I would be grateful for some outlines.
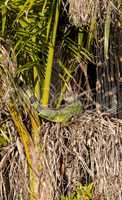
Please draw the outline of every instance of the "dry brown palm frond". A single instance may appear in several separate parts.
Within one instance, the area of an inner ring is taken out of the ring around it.
[[[0,141],[0,199],[3,200],[9,200],[7,199],[14,200],[18,200],[22,199],[26,200],[28,196],[28,178],[27,164],[24,156],[23,154],[23,157],[18,144],[17,132],[10,116],[4,104],[4,106],[0,112],[1,112],[0,121],[0,136],[4,138],[6,142],[3,146]]]
[[[73,24],[77,26],[88,25],[90,24],[94,14],[95,15],[99,18],[99,12],[100,14],[101,10],[104,10],[105,15],[107,11],[107,7],[110,2],[110,4],[112,9],[118,12],[118,10],[116,6],[115,5],[115,1],[105,0],[99,1],[101,0],[68,0],[69,4],[69,15],[71,20]]]
[[[79,119],[74,120],[67,125],[53,124],[48,123],[44,125],[43,130],[43,147],[44,155],[43,153],[44,170],[44,174],[48,181],[47,185],[48,184],[53,186],[55,193],[55,199],[59,199],[61,193],[70,193],[75,186],[78,182],[85,183],[89,182],[90,179],[94,182],[95,190],[95,198],[99,196],[99,200],[103,200],[103,197],[108,200],[116,200],[114,199],[122,200],[120,195],[122,191],[122,167],[121,163],[122,149],[122,121],[118,119],[111,118],[111,120],[108,116],[104,116],[91,112],[87,112],[82,114]]]
[[[91,13],[93,13],[95,8],[95,4],[94,1],[88,0],[89,1],[81,0],[69,0],[69,14],[71,19],[75,25],[86,25],[88,24],[90,19]],[[96,5],[98,2],[99,1],[96,1]]]
[[[44,190],[43,194],[47,194],[50,199],[59,200],[61,194],[65,193],[69,194],[75,187],[78,182],[85,183],[93,180],[95,190],[94,195],[96,199],[103,200],[103,197],[108,200],[121,200],[122,184],[122,165],[121,161],[122,157],[122,120],[111,118],[107,115],[105,113],[100,115],[94,112],[87,111],[77,118],[66,124],[49,123],[49,122],[43,124],[41,139],[42,143],[41,145],[43,153],[41,158],[43,166],[43,172],[40,177],[40,191]],[[28,173],[26,165],[27,165],[21,146],[15,138],[11,144],[1,149],[0,176],[0,200],[9,198],[12,200],[19,200],[19,198],[26,200],[28,196],[29,189],[28,184]],[[47,184],[46,188],[43,184]],[[8,125],[13,126],[10,123]]]
[[[15,153],[15,146],[11,145],[10,145],[5,148],[4,153],[2,149],[1,153],[3,154],[0,163],[0,199],[3,200],[3,199],[8,200],[6,199],[17,200],[22,199],[26,200],[28,196],[28,186],[27,175],[26,166],[27,165],[23,166],[21,161],[19,157],[19,155],[17,151]]]

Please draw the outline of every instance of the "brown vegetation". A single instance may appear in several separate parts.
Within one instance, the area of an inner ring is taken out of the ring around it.
[[[86,112],[77,119],[74,119],[70,122],[66,124],[60,124],[47,122],[43,125],[40,140],[40,145],[42,148],[42,155],[43,171],[40,175],[40,187],[41,195],[46,195],[44,199],[54,199],[59,200],[61,194],[70,194],[73,189],[79,182],[86,183],[94,181],[94,199],[104,200],[105,199],[110,200],[121,199],[122,183],[122,165],[121,161],[122,157],[122,121],[118,119],[112,118],[105,114],[100,115],[93,112]],[[1,152],[2,159],[0,164],[1,172],[1,187],[0,191],[1,199],[4,199],[6,192],[11,195],[15,195],[14,199],[19,199],[20,194],[26,200],[28,195],[28,175],[26,165],[27,165],[22,147],[18,139],[14,138],[13,144],[5,148]],[[10,122],[9,129],[13,128],[14,132],[14,127]],[[6,181],[5,175],[9,176]],[[46,188],[43,184],[46,184]]]

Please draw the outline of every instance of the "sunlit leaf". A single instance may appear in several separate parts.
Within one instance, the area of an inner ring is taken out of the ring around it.
[[[108,59],[109,58],[108,54],[109,50],[109,41],[110,31],[111,17],[111,6],[109,2],[106,15],[105,23],[104,34],[104,55],[105,59]]]
[[[6,19],[7,9],[7,5],[3,5],[1,9],[2,11],[2,35],[4,36],[5,29],[6,25]]]

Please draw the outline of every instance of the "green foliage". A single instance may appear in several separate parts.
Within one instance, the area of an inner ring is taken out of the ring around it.
[[[62,21],[62,11],[60,12],[62,4],[62,0],[52,0],[54,1],[46,0],[37,1],[33,0],[16,0],[6,1],[2,0],[0,3],[0,14],[1,18],[0,23],[0,37],[6,43],[7,49],[13,48],[17,58],[17,63],[16,68],[17,76],[21,76],[28,85],[32,87],[35,92],[36,97],[42,97],[42,102],[47,104],[50,92],[51,82],[52,73],[54,69],[54,63],[57,62],[56,70],[59,72],[59,76],[61,80],[61,90],[59,91],[55,90],[60,93],[55,95],[59,97],[59,102],[56,98],[56,100],[60,105],[61,99],[59,96],[61,91],[62,97],[67,88],[66,86],[72,78],[72,75],[75,71],[77,66],[81,60],[91,60],[91,56],[85,48],[84,43],[84,32],[80,29],[72,30],[71,26],[65,22],[64,24]],[[55,54],[57,50],[57,46],[60,46],[61,52],[55,59]],[[73,34],[76,30],[75,38],[72,37],[72,32]],[[63,69],[58,62],[59,60],[63,67]],[[83,33],[79,35],[79,30]],[[72,58],[72,62],[70,61]]]
[[[5,139],[6,138],[0,135],[0,147],[8,145],[7,144],[7,140]]]
[[[110,31],[111,17],[111,6],[109,2],[107,9],[107,12],[105,21],[104,34],[104,56],[106,61],[109,57],[108,58],[109,50],[109,41],[110,37],[109,39],[110,35]]]
[[[68,197],[63,196],[62,195],[61,200],[92,200],[93,194],[93,183],[89,184],[84,186],[80,184],[77,186],[75,191]]]
[[[2,124],[1,122],[0,135],[0,148],[5,146],[12,141],[12,136],[6,134],[10,131],[8,126],[7,123],[2,123],[4,122],[1,118],[1,120]]]

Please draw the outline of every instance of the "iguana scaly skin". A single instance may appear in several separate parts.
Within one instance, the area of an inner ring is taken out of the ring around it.
[[[6,55],[5,61],[4,59],[2,62],[2,63],[1,67],[5,74],[6,83],[13,89],[14,89],[14,92],[18,94],[22,99],[23,100],[28,102],[28,97],[32,105],[41,117],[50,121],[57,122],[66,122],[68,121],[73,117],[78,115],[83,111],[83,107],[80,101],[79,100],[72,103],[71,104],[59,109],[51,109],[47,107],[41,106],[37,100],[33,95],[31,91],[31,90],[25,91],[21,89],[21,88],[17,86],[14,75],[15,72],[14,72],[13,68],[10,67],[14,66],[10,64],[9,55],[5,48],[3,47],[1,47],[1,53],[4,55],[2,56]],[[14,95],[10,95],[11,97]],[[29,91],[29,93],[27,92]]]
[[[71,118],[76,116],[80,114],[82,111],[83,113],[83,107],[80,101],[80,100],[75,101],[68,105],[67,105],[64,107],[57,109],[53,109],[46,107],[43,106],[39,104],[38,100],[34,97],[36,96],[30,95],[28,92],[29,96],[29,99],[31,103],[31,104],[36,111],[38,112],[39,116],[49,121],[56,122],[68,122]]]

